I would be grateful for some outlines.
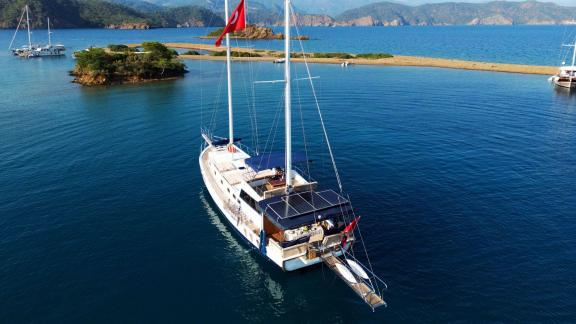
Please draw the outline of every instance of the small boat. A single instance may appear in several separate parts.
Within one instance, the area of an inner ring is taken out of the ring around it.
[[[275,64],[283,64],[287,61],[286,60],[285,58],[280,58],[276,59],[272,62]]]
[[[348,264],[350,268],[354,273],[363,278],[368,280],[369,278],[368,274],[363,270],[362,266],[355,261],[351,260],[352,259],[347,259],[346,261]]]
[[[337,270],[342,276],[343,278],[349,282],[354,284],[358,283],[358,282],[355,277],[350,271],[349,269],[342,264],[341,265],[340,263],[335,265]]]
[[[341,64],[342,67],[347,67],[353,63],[350,63],[349,61],[345,61],[342,63]]]
[[[58,44],[53,45],[51,39],[50,19],[47,17],[48,39],[48,45],[32,45],[31,30],[29,12],[29,7],[30,6],[26,5],[23,12],[21,16],[17,27],[9,47],[13,55],[27,58],[31,58],[51,56],[61,56],[65,55],[66,49],[64,45]],[[25,15],[26,16],[26,20],[28,35],[28,44],[16,49],[12,48],[15,39],[20,27],[22,24]]]
[[[565,47],[573,47],[572,62],[571,66],[566,66],[564,61],[564,65],[560,67],[558,73],[550,78],[550,80],[554,85],[558,87],[572,89],[576,89],[576,40],[574,44],[562,45]]]

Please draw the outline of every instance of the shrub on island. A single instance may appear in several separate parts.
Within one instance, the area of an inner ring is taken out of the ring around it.
[[[315,58],[329,58],[346,59],[350,59],[354,58],[354,56],[350,54],[344,53],[314,53],[313,56]]]
[[[368,53],[364,54],[358,54],[357,53],[356,58],[371,59],[377,59],[390,58],[394,57],[393,55],[386,53]]]
[[[197,51],[193,50],[189,50],[183,53],[180,54],[182,55],[200,55],[202,54]]]
[[[180,77],[186,73],[185,66],[181,61],[177,59],[177,52],[157,42],[148,42],[142,44],[143,52],[121,51],[112,51],[109,46],[110,51],[100,48],[93,48],[83,51],[74,53],[77,61],[74,69],[71,73],[75,78],[74,82],[84,85],[105,85],[117,83],[134,83]],[[114,49],[125,49],[124,45],[119,45]]]
[[[112,52],[119,52],[123,53],[128,52],[138,52],[138,50],[137,48],[129,47],[130,46],[119,44],[121,45],[114,44],[110,44],[109,46],[108,44],[108,49]]]

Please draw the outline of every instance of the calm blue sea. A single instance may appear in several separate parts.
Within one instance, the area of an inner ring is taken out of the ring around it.
[[[203,187],[197,161],[200,145],[200,127],[212,120],[221,134],[225,133],[224,66],[221,62],[186,61],[190,73],[180,81],[86,89],[72,83],[67,73],[74,65],[72,58],[23,60],[0,53],[0,323],[119,323],[222,322],[277,323],[311,322],[344,323],[507,322],[576,322],[576,96],[551,88],[545,76],[523,75],[447,69],[312,65],[321,104],[343,180],[357,210],[373,266],[390,287],[385,296],[390,306],[374,313],[326,269],[283,274],[237,240],[218,213]],[[305,29],[315,40],[305,44],[310,50],[376,52],[557,65],[563,27],[442,27],[438,28],[335,28]],[[252,86],[252,81],[280,78],[283,68],[269,63],[240,63],[234,65],[237,131],[247,144],[257,144],[250,117],[257,116],[259,146],[281,147],[282,137],[269,138],[270,130],[279,130],[273,122],[283,99],[279,85]],[[296,146],[318,156],[313,165],[315,179],[331,185],[328,161],[307,84],[298,82],[294,90]],[[191,41],[205,29],[137,31],[57,30],[54,38],[76,49],[88,46],[148,40]],[[12,33],[0,30],[0,43],[9,43]],[[296,75],[303,76],[303,65],[295,65]],[[269,46],[268,42],[252,42],[254,46]]]

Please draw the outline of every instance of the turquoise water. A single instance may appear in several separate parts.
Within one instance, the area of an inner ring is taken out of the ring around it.
[[[320,267],[310,271],[284,274],[238,241],[218,214],[204,190],[198,168],[201,125],[208,122],[214,109],[218,114],[215,124],[220,134],[226,129],[222,62],[186,62],[191,73],[179,81],[89,89],[70,83],[71,58],[22,61],[3,53],[0,58],[0,323],[156,322],[446,322],[450,321],[571,322],[576,318],[576,220],[576,96],[552,89],[543,76],[422,68],[312,66],[326,120],[345,186],[362,218],[361,224],[373,265],[391,287],[385,295],[390,307],[374,313],[328,271]],[[277,79],[283,68],[267,63],[234,65],[238,133],[248,145],[254,142],[249,126],[250,80]],[[332,184],[309,91],[298,82],[295,114],[304,118],[309,148],[316,156],[313,176],[324,183]],[[159,39],[163,31],[139,32],[70,30],[57,32],[62,41],[77,47],[134,39]],[[265,143],[282,100],[279,86],[263,85],[255,88],[260,145]],[[185,41],[189,35],[179,30],[169,30],[177,41]],[[296,121],[297,147],[302,148],[301,123]],[[431,45],[419,44],[422,50],[440,50]],[[283,138],[277,137],[272,146],[279,147]],[[302,65],[295,65],[296,72],[302,77]],[[0,42],[11,36],[1,32]],[[466,55],[482,52],[474,47]]]
[[[330,28],[326,27],[310,28],[301,28],[300,34],[309,36],[311,40],[303,43],[307,52],[346,52],[355,53],[386,52],[398,55],[410,55],[494,62],[558,66],[567,55],[567,50],[560,47],[562,43],[573,43],[576,38],[576,27],[570,26],[468,26],[422,27],[407,26],[394,28],[348,27]],[[121,30],[98,30],[94,29],[72,30],[57,30],[53,37],[57,41],[61,41],[74,50],[82,49],[92,45],[103,46],[111,42],[124,43],[136,43],[152,40],[176,42],[210,43],[214,41],[198,39],[215,28],[183,29]],[[234,45],[270,49],[281,49],[284,43],[276,41],[233,41]],[[0,30],[0,43],[8,45],[12,36],[12,31]],[[46,42],[45,30],[36,30],[33,35],[35,42]],[[26,35],[22,32],[16,42],[17,46],[27,43]],[[295,42],[294,46],[297,51],[301,46]],[[282,28],[276,28],[280,33]]]

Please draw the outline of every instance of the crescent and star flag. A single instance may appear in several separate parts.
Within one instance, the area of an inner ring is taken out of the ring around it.
[[[227,24],[219,38],[216,41],[215,46],[218,47],[221,45],[222,40],[226,34],[245,29],[246,25],[246,21],[245,10],[244,0],[241,0],[237,7],[232,13]]]
[[[344,246],[344,245],[347,241],[349,233],[353,232],[357,224],[360,219],[360,217],[358,217],[348,224],[343,231],[344,235],[342,238],[341,245]]]

